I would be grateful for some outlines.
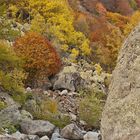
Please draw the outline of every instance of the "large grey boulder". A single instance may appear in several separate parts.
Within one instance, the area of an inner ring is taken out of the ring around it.
[[[54,89],[57,90],[62,89],[66,89],[72,91],[76,91],[76,90],[84,85],[84,82],[79,73],[76,72],[72,73],[65,73],[62,71],[61,73],[57,75],[56,80],[53,86]]]
[[[9,106],[1,111],[0,112],[0,126],[3,126],[5,124],[18,124],[22,117],[19,110],[19,106],[15,105],[10,105],[12,106]]]
[[[62,137],[66,139],[77,140],[82,140],[83,138],[83,134],[81,130],[82,129],[79,129],[77,125],[73,124],[70,124],[66,126],[61,130],[61,133]]]
[[[119,55],[117,65],[113,73],[113,78],[109,89],[109,93],[105,107],[104,111],[103,112],[101,123],[102,139],[105,140],[140,140],[140,24],[130,35],[123,45],[123,46]]]
[[[22,119],[26,119],[31,118],[31,119],[33,118],[31,114],[28,112],[24,110],[21,110],[21,105],[20,105],[13,100],[11,96],[4,92],[0,92],[0,101],[4,103],[5,105],[5,107],[1,110],[0,111],[0,127],[3,127],[3,125],[9,125],[7,124],[15,125],[19,123]]]
[[[44,135],[50,136],[53,132],[55,128],[55,126],[49,122],[48,121],[38,120],[26,120],[28,119],[24,120],[20,123],[21,131],[22,133],[31,135],[46,136]]]
[[[84,83],[84,81],[80,75],[80,72],[78,70],[79,66],[72,63],[71,64],[70,66],[65,66],[60,73],[59,73],[52,79],[51,80],[53,84],[53,89],[56,90],[64,89],[72,91],[74,91],[81,87],[83,87]]]

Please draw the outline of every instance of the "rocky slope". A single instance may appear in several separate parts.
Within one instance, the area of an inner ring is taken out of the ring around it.
[[[130,35],[127,39],[123,45],[123,48],[122,48],[118,59],[118,63],[113,73],[113,78],[109,89],[109,93],[108,97],[103,114],[101,124],[101,128],[103,140],[139,140],[140,138],[140,107],[140,54],[140,24]]]
[[[89,116],[89,121],[92,117],[95,121],[94,116],[90,116],[98,109],[93,103],[93,107],[88,103],[86,99],[84,104],[89,106],[87,109],[92,110],[88,116],[86,116],[85,114],[86,120],[82,120],[79,116],[79,112],[78,108],[80,104],[79,103],[87,93],[86,94],[85,89],[90,89],[98,95],[96,96],[106,96],[107,92],[107,88],[106,81],[110,76],[110,75],[102,71],[101,67],[98,65],[93,66],[88,64],[88,63],[84,61],[76,65],[72,63],[66,64],[62,70],[46,84],[44,89],[32,89],[28,87],[26,91],[29,96],[24,104],[20,104],[14,101],[12,97],[8,93],[0,91],[0,140],[61,140],[71,140],[69,139],[76,140],[99,140],[100,132],[91,127],[89,129],[88,123],[86,121]],[[82,88],[82,93],[78,92]],[[48,110],[53,111],[48,114]],[[81,113],[85,113],[83,109]],[[52,112],[56,112],[51,116]],[[51,100],[53,102],[47,102]],[[95,97],[95,102],[97,100]],[[1,106],[4,104],[6,106]],[[87,110],[87,115],[89,111]],[[93,124],[95,122],[92,120]]]

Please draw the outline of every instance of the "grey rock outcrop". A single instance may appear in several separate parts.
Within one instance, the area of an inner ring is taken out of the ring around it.
[[[56,90],[64,90],[75,92],[83,89],[87,89],[91,90],[95,92],[101,92],[106,93],[106,91],[105,82],[107,78],[109,82],[109,80],[111,76],[110,74],[104,72],[100,66],[99,64],[93,65],[88,63],[83,60],[77,64],[74,64],[72,63],[69,65],[64,66],[64,67],[61,72],[56,75],[56,76],[51,79],[51,81],[53,85],[53,89]]]
[[[13,137],[19,140],[29,140],[27,135],[23,134],[21,134],[18,130],[16,133],[12,134]]]
[[[49,136],[52,134],[55,128],[55,126],[49,122],[48,121],[38,120],[25,120],[20,123],[21,128],[21,132],[25,134],[33,135],[44,136],[46,135]]]
[[[61,134],[63,138],[68,139],[75,140],[79,140],[83,139],[83,134],[81,130],[79,129],[77,125],[74,124],[70,124],[66,126],[62,129]]]
[[[4,126],[3,125],[8,123],[11,124],[9,123],[16,124],[20,121],[22,117],[19,110],[18,109],[19,106],[15,105],[10,105],[12,106],[9,106],[1,111],[0,112],[0,126]]]
[[[128,38],[124,43],[119,55],[117,65],[113,73],[113,76],[111,84],[109,89],[109,93],[105,108],[103,112],[101,124],[102,138],[104,140],[140,140],[140,24],[139,26],[135,28],[133,32],[130,34]]]
[[[52,135],[51,140],[69,140],[67,139],[62,138],[61,134],[60,136],[60,131],[57,127],[54,131],[54,133]]]
[[[76,89],[82,85],[84,85],[84,82],[80,76],[80,74],[76,72],[74,73],[63,73],[63,71],[58,75],[58,79],[55,81],[53,89],[54,87],[55,90],[62,89],[66,89],[71,91],[75,91]]]
[[[0,101],[4,102],[5,103],[5,107],[1,110],[0,111],[0,128],[9,124],[11,125],[15,125],[20,124],[18,123],[22,121],[20,120],[27,119],[33,119],[32,115],[28,112],[24,110],[21,110],[21,105],[20,105],[13,100],[11,96],[4,92],[0,92]]]

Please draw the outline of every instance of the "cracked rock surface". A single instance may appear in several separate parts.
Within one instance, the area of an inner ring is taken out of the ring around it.
[[[109,88],[109,93],[108,97],[103,114],[101,124],[101,128],[103,140],[139,140],[140,138],[140,25],[136,27],[134,31],[132,32],[124,43],[119,55],[117,65],[113,73],[113,76],[112,81]]]

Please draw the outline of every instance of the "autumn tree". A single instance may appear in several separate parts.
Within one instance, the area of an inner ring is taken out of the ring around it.
[[[123,31],[125,36],[127,36],[134,28],[135,27],[139,24],[140,20],[140,11],[136,11],[131,17],[129,22],[128,23],[127,25],[126,23],[124,30]]]
[[[135,1],[137,0],[131,0],[130,3],[131,7],[135,10],[137,10],[138,6],[137,2]]]
[[[46,31],[46,23],[44,17],[43,17],[39,14],[37,14],[31,22],[31,31],[36,32],[42,34],[44,34]]]
[[[136,0],[136,2],[139,9],[140,6],[140,0]]]
[[[46,1],[35,0],[37,1],[31,0],[28,1],[26,0],[20,2],[15,5],[14,4],[10,6],[12,10],[12,6],[13,7],[13,11],[17,8],[17,9],[21,9],[21,8],[29,12],[32,19],[31,24],[31,28],[35,31],[40,32],[45,31],[45,33],[47,37],[53,44],[60,51],[62,56],[65,56],[66,52],[68,54],[67,58],[74,60],[76,60],[82,57],[86,57],[91,54],[90,53],[89,41],[85,35],[81,32],[80,31],[76,31],[73,24],[74,24],[74,18],[73,13],[67,2],[67,0],[61,0],[61,2],[58,0],[44,0]],[[42,31],[36,31],[38,30],[34,28],[39,27]],[[74,52],[79,52],[75,54],[71,54]],[[73,51],[74,48],[77,51]],[[43,27],[43,30],[41,28],[40,27]],[[39,18],[36,16],[40,16]],[[19,11],[17,10],[15,10],[15,11]]]
[[[116,12],[121,13],[123,15],[131,15],[133,12],[133,10],[128,0],[114,0],[116,1],[116,5],[117,9],[116,7]]]
[[[25,70],[28,74],[28,76],[26,84],[28,85],[28,84],[33,87],[38,87],[40,83],[41,84],[44,84],[42,83],[46,82],[47,77],[51,76],[55,74],[60,70],[61,64],[60,58],[56,51],[52,46],[48,40],[37,33],[35,33],[31,32],[33,33],[28,33],[24,36],[16,40],[14,44],[14,49],[18,56],[22,58],[25,62],[24,67]]]
[[[92,55],[94,62],[96,59],[96,62],[101,64],[105,70],[111,72],[114,68],[115,67],[118,54],[119,48],[120,50],[121,44],[122,42],[124,37],[123,37],[122,33],[119,28],[112,26],[108,25],[110,24],[101,23],[101,24],[100,28],[96,29],[91,35],[92,38],[91,38],[93,46],[93,55]]]
[[[81,32],[85,34],[87,37],[89,33],[89,26],[88,22],[86,18],[87,18],[86,15],[79,13],[77,17],[75,18],[74,25],[76,30]]]
[[[117,27],[118,27],[122,30],[124,30],[125,27],[128,22],[129,22],[130,18],[126,16],[124,16],[118,13],[109,12],[108,11],[106,15],[107,21],[108,21],[112,24],[116,26]]]

